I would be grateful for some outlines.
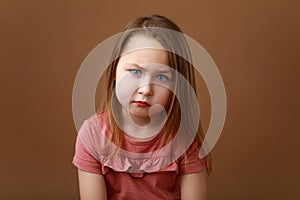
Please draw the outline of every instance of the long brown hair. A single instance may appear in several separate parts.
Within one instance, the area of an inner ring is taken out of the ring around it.
[[[113,62],[108,67],[106,71],[105,89],[106,93],[105,98],[102,98],[99,107],[98,112],[106,112],[107,120],[110,130],[109,139],[115,144],[120,147],[122,142],[122,131],[118,126],[113,116],[112,106],[121,106],[119,105],[112,105],[114,101],[117,102],[114,91],[116,70],[121,54],[130,38],[138,32],[159,42],[163,46],[170,50],[179,49],[181,55],[191,60],[190,55],[190,51],[186,39],[183,37],[177,38],[169,32],[162,32],[156,29],[150,29],[153,28],[159,28],[168,29],[182,33],[181,29],[177,25],[167,18],[159,15],[151,15],[149,16],[137,18],[131,21],[124,29],[114,49],[113,55]],[[204,132],[200,121],[194,121],[199,118],[194,116],[194,109],[191,102],[191,91],[178,82],[176,88],[177,93],[185,97],[185,101],[179,103],[174,94],[167,109],[167,119],[165,123],[166,137],[164,137],[165,143],[171,140],[174,136],[182,119],[186,119],[186,125],[185,123],[186,130],[189,130],[190,124],[195,123],[199,123],[198,128],[196,131],[196,139],[201,146],[204,139]],[[196,81],[195,79],[194,68],[191,63],[174,52],[168,51],[168,64],[182,75],[189,83],[191,87],[197,95]],[[211,155],[209,154],[204,158],[206,162],[208,175],[211,172]],[[180,106],[188,109],[185,115],[181,113]],[[189,131],[185,134],[190,134]]]

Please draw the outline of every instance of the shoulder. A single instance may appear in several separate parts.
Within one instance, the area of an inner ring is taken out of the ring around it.
[[[103,112],[99,112],[101,113],[96,113],[88,118],[84,120],[79,131],[82,129],[89,127],[90,128],[95,128],[93,129],[105,126],[107,124],[106,121],[106,114]]]
[[[200,149],[200,145],[198,141],[196,140],[193,141],[193,142],[187,150],[184,155],[181,156],[179,160],[180,162],[180,168],[181,174],[188,174],[195,173],[199,172],[204,171],[207,169],[207,165],[205,159],[206,158],[200,158],[200,153],[199,155]]]
[[[91,135],[97,135],[103,131],[105,131],[107,128],[107,124],[105,118],[105,114],[103,113],[97,113],[84,120],[78,132],[79,137],[80,136],[88,134]]]
[[[106,139],[105,134],[107,131],[107,125],[105,122],[105,114],[103,113],[96,113],[84,121],[81,127],[78,132],[78,138],[84,146],[88,149],[98,149],[103,146],[105,145],[105,143]]]

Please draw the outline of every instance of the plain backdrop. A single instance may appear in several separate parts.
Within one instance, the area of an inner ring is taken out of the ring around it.
[[[225,125],[221,136],[213,150],[213,171],[208,183],[209,200],[226,199],[234,200],[271,199],[299,199],[300,162],[299,151],[300,129],[300,92],[299,88],[300,62],[300,0],[294,0],[194,0],[177,1],[155,0],[148,1],[134,0],[125,1],[57,0],[1,0],[0,5],[0,88],[1,135],[0,142],[0,199],[10,200],[21,199],[68,200],[79,199],[76,168],[71,163],[74,152],[75,139],[77,134],[72,115],[72,92],[75,76],[81,64],[90,51],[102,41],[119,32],[133,18],[154,13],[164,15],[178,24],[186,34],[193,38],[203,46],[216,63],[223,78],[227,94],[227,113]],[[204,125],[207,129],[210,116],[210,100],[204,95],[200,105]]]

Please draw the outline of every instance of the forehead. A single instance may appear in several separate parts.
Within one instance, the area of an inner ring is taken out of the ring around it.
[[[165,49],[161,43],[155,39],[150,36],[147,36],[141,33],[138,33],[138,34],[131,36],[126,43],[124,48],[122,51],[123,54],[128,54],[126,53],[141,49],[158,49],[165,50]]]
[[[147,65],[153,63],[159,64],[162,65],[169,65],[168,58],[168,54],[164,47],[156,40],[153,38],[140,34],[136,34],[138,35],[131,36],[127,42],[123,50],[119,61],[118,66],[121,66],[126,63],[132,63],[140,66]]]
[[[120,64],[125,63],[134,63],[138,65],[145,65],[149,64],[154,63],[162,65],[168,65],[168,55],[166,51],[158,49],[139,49],[141,50],[136,50],[128,53],[121,56],[119,62]]]

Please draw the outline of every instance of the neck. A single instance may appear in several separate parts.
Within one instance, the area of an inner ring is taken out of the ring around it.
[[[122,120],[121,127],[124,132],[131,137],[139,139],[151,138],[152,137],[159,133],[162,129],[164,125],[165,121],[165,115],[159,114],[150,117],[144,118],[131,115],[131,114],[124,110],[122,113]]]

